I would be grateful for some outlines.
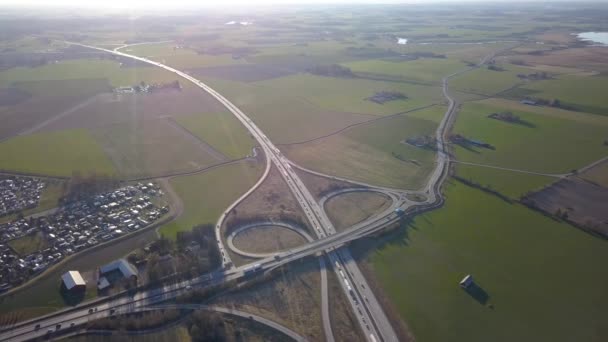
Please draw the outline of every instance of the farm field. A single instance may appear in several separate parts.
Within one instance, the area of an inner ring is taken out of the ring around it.
[[[215,224],[221,213],[226,208],[256,182],[262,173],[262,165],[248,161],[243,161],[238,163],[222,166],[196,175],[176,177],[171,180],[171,184],[183,202],[184,206],[183,214],[176,220],[160,228],[159,232],[168,238],[175,239],[178,232],[189,230],[196,225],[207,224]]]
[[[608,88],[608,77],[604,76],[574,75],[565,75],[551,80],[545,80],[524,85],[508,93],[516,96],[520,94],[549,100],[558,99],[562,106],[570,107],[578,111],[592,113],[602,115],[608,115],[608,100],[605,96],[604,90]]]
[[[281,148],[290,159],[306,167],[316,171],[382,186],[405,188],[417,188],[421,186],[431,170],[434,166],[434,152],[429,149],[418,148],[401,142],[408,138],[426,135],[432,135],[437,125],[434,119],[428,120],[419,118],[427,115],[431,118],[435,118],[446,109],[442,107],[435,106],[414,113],[418,117],[410,117],[409,114],[401,115],[360,125],[336,135],[304,144],[282,146]]]
[[[517,74],[522,73],[529,74],[530,70],[512,65],[499,64],[498,66],[504,68],[504,71],[497,71],[489,70],[485,67],[476,69],[455,77],[450,80],[450,88],[458,91],[462,91],[491,96],[495,95],[524,82],[517,77]]]
[[[221,80],[209,79],[208,83],[241,109],[277,144],[291,143],[304,141],[333,133],[347,126],[377,118],[373,115],[366,115],[332,111],[321,108],[300,97],[288,92],[283,92],[269,87],[253,86],[255,84]]]
[[[91,101],[93,96],[111,90],[105,79],[77,79],[75,80],[63,80],[20,82],[12,84],[10,88],[0,89],[0,99],[0,118],[4,123],[0,128],[0,140],[36,129],[36,127],[54,118],[68,113]]]
[[[554,173],[566,173],[581,167],[606,156],[607,150],[603,143],[608,125],[608,120],[593,120],[593,124],[580,120],[576,117],[568,118],[561,116],[537,115],[527,111],[521,111],[506,107],[489,105],[483,103],[467,103],[462,107],[454,126],[453,132],[474,140],[478,140],[494,146],[495,150],[470,146],[464,147],[457,145],[453,145],[458,160],[537,172]],[[510,123],[486,117],[493,113],[506,111],[507,110],[520,117],[524,124]]]
[[[325,209],[331,221],[334,225],[336,230],[340,231],[355,224],[363,221],[387,209],[391,204],[391,199],[387,196],[379,193],[367,192],[354,192],[343,194],[332,198],[326,202]]]
[[[590,169],[584,173],[578,176],[582,178],[604,187],[608,188],[608,161],[606,161]]]
[[[180,125],[216,149],[229,158],[234,159],[242,158],[252,153],[252,149],[255,142],[243,125],[236,119],[232,113],[224,111],[225,112],[201,113],[179,116],[175,118]]]
[[[559,178],[530,174],[521,173],[510,171],[463,164],[456,164],[456,172],[457,176],[470,180],[484,187],[492,189],[497,191],[504,195],[516,200],[528,192],[538,190],[560,179]]]
[[[603,341],[608,334],[602,319],[608,299],[604,290],[608,284],[608,276],[597,271],[602,259],[608,256],[605,242],[566,224],[556,222],[519,205],[506,205],[500,199],[456,182],[451,182],[446,189],[447,201],[443,208],[415,219],[411,224],[394,234],[369,256],[369,261],[389,297],[418,340],[441,341],[511,341],[544,341]],[[483,290],[474,298],[459,287],[458,283],[466,274],[472,274],[477,285]],[[578,291],[572,291],[571,283],[563,281],[565,274],[576,275]]]
[[[0,153],[3,157],[0,161],[0,169],[8,171],[68,177],[77,171],[86,174],[92,172],[111,175],[115,174],[115,170],[110,160],[104,153],[101,147],[87,130],[81,129],[44,133],[39,133],[26,136],[15,137],[0,144]]]
[[[553,66],[581,68],[603,72],[608,71],[608,65],[606,65],[606,59],[608,56],[608,51],[603,47],[594,47],[570,48],[553,51],[539,55],[525,54],[519,54],[510,58],[521,60],[527,64],[536,65],[549,65]]]
[[[235,59],[229,54],[211,55],[199,54],[194,50],[182,47],[173,49],[177,46],[176,43],[164,43],[162,44],[150,44],[131,46],[120,49],[120,51],[126,53],[144,57],[166,64],[179,69],[187,69],[225,65],[241,64],[245,62],[241,59]]]
[[[279,93],[291,93],[303,98],[315,105],[327,110],[364,114],[385,115],[402,112],[442,101],[440,88],[400,82],[389,82],[358,79],[326,77],[303,74],[300,74],[253,83],[260,86],[272,88]],[[409,99],[385,102],[384,104],[379,104],[366,99],[381,91],[396,91],[405,94]]]
[[[112,87],[116,87],[139,84],[142,81],[149,83],[156,83],[173,82],[179,78],[172,73],[162,69],[150,66],[126,67],[121,67],[120,63],[111,60],[93,59],[77,59],[75,60],[67,60],[32,68],[18,67],[0,72],[0,87],[6,87],[15,82],[25,82],[53,80],[90,79],[107,79],[109,83]],[[180,81],[184,87],[194,87],[194,85]]]
[[[437,58],[435,59],[421,59],[410,61],[392,62],[394,61],[372,60],[359,61],[343,64],[348,67],[356,73],[360,72],[374,74],[387,75],[405,80],[411,80],[417,82],[421,82],[433,84],[439,84],[443,77],[462,69],[466,68],[465,64],[457,60]]]
[[[69,115],[48,124],[41,130],[50,131],[72,128],[90,128],[94,129],[103,126],[119,124],[134,125],[144,120],[173,118],[179,115],[195,113],[199,111],[212,112],[224,110],[222,106],[209,95],[200,90],[192,89],[185,89],[181,91],[170,90],[155,93],[137,94],[102,94],[95,97],[93,101]]]
[[[127,178],[164,175],[179,172],[194,171],[223,161],[207,150],[208,146],[193,141],[177,128],[170,125],[167,120],[158,119],[154,120],[140,120],[104,126],[94,130],[93,135],[112,161],[121,176]]]

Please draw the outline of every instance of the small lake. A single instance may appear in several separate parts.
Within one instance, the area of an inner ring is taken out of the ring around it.
[[[604,45],[608,46],[608,32],[584,32],[582,33],[576,34],[578,38],[584,41],[587,41],[595,43],[597,45]]]

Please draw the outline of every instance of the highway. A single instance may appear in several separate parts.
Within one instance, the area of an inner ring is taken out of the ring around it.
[[[185,73],[157,62],[119,52],[76,43],[70,43],[90,48],[100,50],[149,63],[178,74],[199,86],[217,99],[237,117],[259,142],[267,157],[265,173],[255,185],[232,205],[225,213],[229,212],[238,203],[256,189],[267,176],[271,163],[276,166],[305,213],[318,239],[305,245],[256,261],[261,266],[255,272],[260,273],[308,256],[326,253],[334,270],[362,328],[368,341],[397,341],[398,339],[391,325],[348,250],[344,245],[353,240],[375,233],[400,220],[400,214],[387,211],[380,215],[355,225],[342,232],[336,232],[323,209],[315,200],[293,169],[290,163],[253,122],[235,106],[221,95],[200,81]],[[174,298],[187,292],[193,287],[206,287],[245,277],[244,271],[252,266],[231,267],[232,263],[225,260],[226,271],[214,272],[193,279],[148,290],[137,291],[133,295],[121,294],[108,298],[89,301],[75,307],[62,310],[3,329],[0,335],[0,341],[22,341],[44,336],[48,330],[53,330],[60,324],[59,330],[71,325],[81,325],[92,319],[115,314],[145,310],[146,306],[154,305]],[[471,68],[449,76],[443,79],[443,92],[448,102],[448,109],[440,124],[436,134],[438,147],[437,166],[431,175],[423,191],[427,196],[426,202],[415,204],[401,196],[393,203],[393,207],[399,207],[407,211],[434,208],[442,204],[443,200],[439,189],[448,173],[449,158],[445,137],[453,119],[457,107],[454,100],[448,95],[448,79]],[[226,259],[228,254],[223,247],[221,236],[218,236],[218,242]],[[226,214],[223,214],[218,223],[220,227]]]
[[[137,60],[157,66],[174,73],[190,81],[211,95],[228,109],[248,130],[261,146],[265,153],[267,162],[264,175],[256,185],[240,198],[247,197],[265,178],[269,171],[269,162],[275,165],[297,199],[319,239],[336,233],[332,224],[317,203],[288,161],[258,126],[237,107],[219,93],[201,81],[184,72],[152,60],[120,52],[77,43],[69,43],[94,49]],[[397,341],[397,336],[371,291],[368,291],[368,297],[365,301],[362,293],[366,283],[364,278],[348,252],[337,253],[332,249],[328,249],[326,252],[336,274],[341,281],[342,288],[357,316],[361,327],[369,341]],[[228,254],[223,246],[222,239],[218,234],[223,219],[230,210],[239,203],[239,199],[224,213],[216,226],[216,236],[223,258],[224,265],[229,267],[232,263],[228,261]],[[347,271],[341,273],[343,268]]]

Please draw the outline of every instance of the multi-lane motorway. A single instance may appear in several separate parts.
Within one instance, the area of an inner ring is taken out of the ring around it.
[[[401,217],[392,209],[398,207],[407,210],[414,206],[430,208],[440,205],[443,200],[441,196],[440,187],[447,174],[449,162],[449,157],[445,140],[448,129],[452,122],[457,106],[448,93],[448,79],[457,73],[443,79],[443,92],[448,104],[448,109],[438,128],[436,135],[438,152],[436,166],[423,191],[428,199],[422,203],[414,203],[401,196],[393,198],[393,206],[382,214],[353,226],[343,232],[337,232],[325,213],[323,208],[313,197],[292,167],[290,162],[258,127],[239,109],[220,94],[199,80],[183,72],[152,60],[116,51],[75,43],[70,43],[99,50],[148,63],[168,70],[192,82],[213,96],[240,120],[259,143],[266,155],[266,167],[263,177],[244,195],[230,207],[233,207],[254,190],[267,176],[271,165],[275,165],[298,201],[318,239],[305,245],[282,252],[255,262],[260,265],[255,272],[260,272],[273,269],[289,262],[320,253],[327,255],[368,341],[398,341],[397,336],[390,323],[347,248],[343,246],[350,241],[372,234],[398,221]],[[231,267],[227,252],[223,246],[222,239],[217,228],[217,240],[224,258],[225,270],[150,290],[141,290],[134,294],[121,294],[105,299],[90,301],[73,308],[63,310],[4,329],[0,334],[0,341],[23,341],[43,336],[47,334],[60,334],[66,327],[81,325],[92,319],[117,314],[142,310],[148,306],[172,299],[187,292],[193,287],[202,287],[216,285],[224,282],[252,275],[244,273],[252,266]]]

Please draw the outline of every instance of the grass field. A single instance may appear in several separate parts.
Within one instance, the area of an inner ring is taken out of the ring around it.
[[[539,115],[509,107],[489,105],[485,103],[466,103],[459,113],[453,131],[469,138],[483,141],[494,146],[496,150],[472,147],[468,149],[455,145],[455,151],[459,160],[530,171],[552,173],[564,173],[579,168],[605,156],[608,150],[603,144],[608,126],[608,120],[593,120],[592,123],[574,116],[570,118],[562,116]],[[511,111],[525,121],[527,125],[508,123],[486,117],[491,113],[500,112],[506,110]]]
[[[307,242],[300,234],[282,227],[274,226],[260,226],[243,232],[237,235],[233,241],[235,246],[243,251],[257,253],[272,253],[297,247]]]
[[[383,115],[392,114],[409,110],[418,107],[442,101],[440,87],[416,85],[410,83],[377,81],[361,79],[346,79],[299,74],[253,83],[257,85],[274,89],[277,95],[288,93],[303,98],[317,106],[327,110],[364,114]],[[386,102],[382,104],[378,104],[366,99],[381,91],[397,91],[405,94],[409,99]]]
[[[435,120],[444,112],[444,107],[436,106],[418,112],[403,115],[376,121],[368,124],[364,124],[339,134],[323,139],[300,145],[291,145],[282,147],[288,157],[304,166],[314,170],[355,180],[367,182],[377,185],[405,188],[417,188],[422,184],[434,166],[434,151],[418,148],[402,143],[406,138],[424,135],[432,135],[437,125]],[[430,120],[420,119],[428,116]]]
[[[122,52],[152,59],[179,69],[186,69],[202,67],[207,67],[223,65],[240,64],[245,63],[243,59],[234,59],[230,54],[214,55],[209,55],[199,54],[193,50],[184,48],[176,48],[176,43],[163,43],[161,44],[149,44],[126,47],[120,50]]]
[[[387,75],[413,81],[419,82],[439,84],[442,78],[454,72],[466,68],[465,64],[459,61],[450,59],[417,59],[419,60],[396,62],[377,60],[369,60],[353,62],[344,64],[344,66],[348,67],[355,72],[361,72],[374,74]]]
[[[222,212],[235,200],[257,181],[261,174],[262,165],[245,161],[234,164],[224,166],[202,173],[190,176],[175,177],[171,180],[171,184],[184,203],[184,212],[178,219],[164,226],[159,230],[162,235],[174,239],[178,232],[190,230],[194,226],[202,224],[215,224]]]
[[[18,254],[23,257],[46,248],[49,246],[49,243],[41,232],[37,232],[37,233],[29,235],[24,236],[15,240],[11,240],[8,244]]]
[[[105,126],[94,130],[93,135],[113,162],[121,176],[128,177],[137,177],[168,174],[178,172],[192,171],[218,163],[222,161],[217,159],[203,147],[196,143],[177,128],[171,126],[166,120],[158,119],[154,120],[138,120]]]
[[[222,112],[220,113],[204,113],[180,116],[176,117],[176,121],[182,126],[192,133],[218,150],[226,156],[232,159],[242,158],[251,153],[255,142],[243,125],[229,112]]]
[[[0,139],[11,137],[22,132],[26,132],[36,126],[71,109],[84,103],[97,94],[111,90],[106,79],[75,79],[73,80],[38,81],[26,82],[19,82],[14,84],[15,88],[25,92],[30,97],[22,101],[4,106],[0,104],[0,119],[4,122],[0,127]]]
[[[370,255],[371,264],[390,298],[419,341],[604,341],[608,335],[604,320],[608,296],[605,289],[608,285],[608,276],[600,271],[602,262],[608,255],[605,242],[568,225],[554,221],[518,205],[507,205],[499,199],[459,183],[451,183],[446,190],[447,200],[446,207],[415,219],[412,224]],[[476,282],[488,295],[485,305],[461,289],[457,283],[467,274],[472,274]],[[573,277],[577,280],[573,282],[566,279]]]
[[[513,199],[518,199],[527,192],[541,189],[545,186],[550,184],[558,180],[558,178],[538,175],[520,173],[516,172],[462,164],[456,164],[456,173],[458,176],[475,182],[482,186],[495,190]]]
[[[528,69],[511,65],[498,65],[506,70],[502,71],[492,71],[484,67],[473,70],[455,77],[450,80],[450,88],[454,90],[486,95],[491,96],[508,89],[516,85],[523,83],[516,75],[522,73],[527,74],[532,72]]]
[[[326,202],[325,207],[329,217],[337,230],[342,230],[377,214],[385,210],[391,205],[391,201],[390,197],[379,193],[367,192],[353,192],[337,196],[332,198]]]
[[[68,60],[33,68],[19,67],[0,72],[0,87],[8,86],[15,82],[80,79],[107,79],[111,86],[115,87],[138,84],[142,81],[148,83],[171,82],[180,78],[169,71],[154,67],[130,67],[122,68],[118,62],[108,60],[92,59],[77,59],[75,60]],[[188,82],[180,80],[183,87],[195,87]]]
[[[257,83],[248,83],[220,80],[207,80],[210,85],[225,96],[232,102],[240,108],[277,144],[298,142],[329,134],[352,124],[370,120],[376,116],[331,111],[321,108],[292,92],[282,92],[274,88],[258,86]]]
[[[579,111],[603,115],[608,115],[608,99],[606,98],[604,90],[608,88],[608,77],[604,76],[592,76],[564,75],[554,79],[541,81],[525,85],[519,88],[514,90],[513,94],[530,94],[530,96],[541,98],[549,100],[555,99],[559,99],[561,104]]]
[[[55,176],[71,176],[74,171],[84,173],[95,172],[99,174],[115,174],[114,167],[99,145],[87,130],[79,129],[45,133],[41,133],[25,136],[19,136],[6,141],[0,144],[0,155],[4,156],[0,160],[0,169],[21,172],[41,174]]]

